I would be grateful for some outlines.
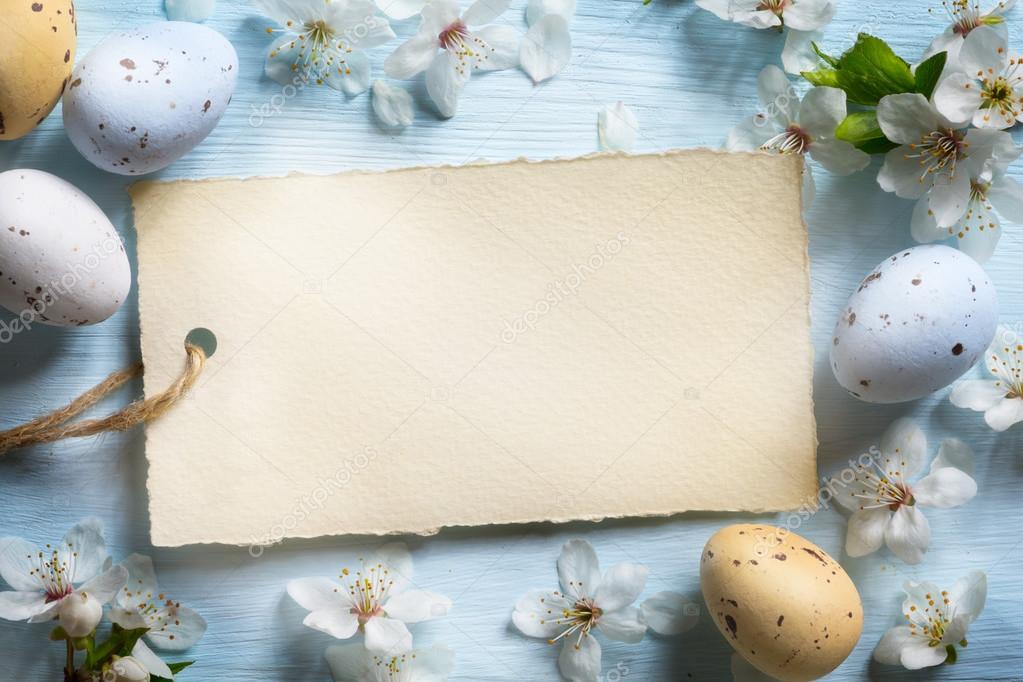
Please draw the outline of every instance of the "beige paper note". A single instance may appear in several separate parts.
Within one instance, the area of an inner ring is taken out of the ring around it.
[[[138,184],[132,188],[138,237],[141,320],[146,393],[162,391],[183,366],[183,338],[196,326],[214,331],[220,345],[192,396],[147,429],[152,542],[163,547],[194,543],[264,544],[285,538],[340,534],[429,533],[441,527],[669,514],[690,510],[780,510],[797,508],[814,495],[816,480],[806,232],[800,217],[800,160],[764,155],[690,151],[648,156],[598,156],[575,160],[262,179]]]

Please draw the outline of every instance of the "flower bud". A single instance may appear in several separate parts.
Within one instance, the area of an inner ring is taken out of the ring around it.
[[[61,626],[71,638],[86,637],[94,631],[100,622],[103,611],[102,605],[97,599],[85,592],[73,592],[63,598],[58,607],[58,619]]]
[[[132,657],[120,657],[114,656],[113,661],[104,672],[102,678],[103,682],[150,682],[150,674],[144,666],[136,659]]]

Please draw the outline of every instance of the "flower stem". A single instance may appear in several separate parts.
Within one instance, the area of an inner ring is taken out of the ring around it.
[[[67,660],[64,675],[65,682],[74,682],[76,676],[75,673],[74,660],[75,652],[73,644],[69,636],[66,640],[66,651]]]

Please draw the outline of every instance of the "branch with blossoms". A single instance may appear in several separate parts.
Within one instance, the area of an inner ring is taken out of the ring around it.
[[[801,76],[813,86],[802,101],[779,67],[767,66],[761,74],[758,88],[762,111],[739,125],[729,137],[726,146],[735,150],[761,150],[808,155],[833,174],[846,175],[866,168],[872,155],[884,156],[877,178],[880,189],[917,202],[911,218],[911,233],[916,242],[925,243],[955,238],[959,248],[981,263],[991,256],[1001,236],[1001,218],[1023,223],[1023,187],[1007,175],[1008,168],[1023,152],[1005,130],[1023,119],[1023,61],[1009,56],[1005,16],[1012,3],[1003,1],[987,11],[966,0],[945,3],[952,23],[929,45],[920,62],[914,65],[897,55],[882,38],[861,33],[853,46],[839,57],[827,54],[815,40],[811,45],[818,63],[815,68],[802,70]],[[812,199],[813,179],[806,171],[806,201]]]
[[[0,576],[13,589],[0,592],[0,618],[31,623],[55,623],[49,639],[65,644],[64,682],[166,682],[195,661],[166,663],[152,648],[180,653],[194,644],[204,635],[207,623],[199,614],[160,593],[151,558],[135,553],[116,566],[107,553],[101,525],[97,519],[87,519],[72,527],[59,543],[36,547],[17,537],[0,537]],[[101,639],[98,632],[105,616],[111,626]]]

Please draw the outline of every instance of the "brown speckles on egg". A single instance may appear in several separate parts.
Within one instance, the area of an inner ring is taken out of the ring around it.
[[[738,625],[736,620],[731,614],[726,614],[724,618],[726,625],[733,638],[737,638],[738,632]]]
[[[65,51],[64,58],[64,62],[69,64],[71,56],[70,48]]]
[[[32,11],[37,13],[42,11],[44,7],[42,3],[36,2],[35,2],[31,4],[31,9]]]
[[[776,623],[778,627],[781,627],[783,623],[784,619],[784,615],[779,615]]]
[[[130,70],[134,70],[137,68],[135,63],[132,59],[128,58],[124,58],[120,60],[119,64],[126,69]]]
[[[72,89],[79,87],[82,83],[82,78],[76,78],[75,80],[71,82],[70,87]]]
[[[918,276],[914,277],[911,281],[912,286],[919,286],[922,282],[922,278]]]
[[[203,109],[203,113],[204,113],[208,112],[211,107],[212,103],[211,100],[207,100],[204,102]]]
[[[784,553],[777,553],[773,555],[773,559],[780,561],[786,561],[788,556]]]
[[[861,386],[865,387],[869,387],[871,382],[869,379],[863,379],[859,382]]]
[[[956,343],[952,349],[952,355],[958,356],[963,353],[965,349],[962,343]]]

